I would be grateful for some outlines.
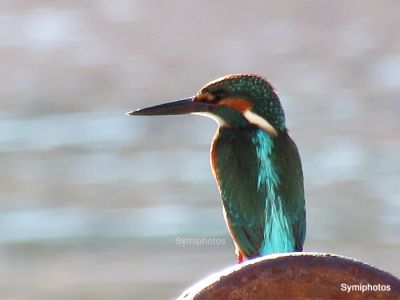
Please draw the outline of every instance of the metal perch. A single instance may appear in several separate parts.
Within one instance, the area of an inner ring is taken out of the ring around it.
[[[386,272],[354,259],[332,254],[320,253],[302,253],[298,252],[265,256],[236,265],[214,274],[201,281],[183,293],[177,300],[225,299],[227,300],[252,299],[353,299],[400,299],[400,279]]]

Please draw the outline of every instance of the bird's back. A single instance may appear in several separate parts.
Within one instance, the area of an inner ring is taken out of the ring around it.
[[[286,132],[281,134],[276,137],[272,137],[262,130],[254,126],[242,128],[220,128],[214,139],[211,154],[212,164],[221,195],[228,227],[238,250],[246,257],[251,257],[280,252],[301,251],[304,240],[305,228],[305,218],[303,180],[300,160],[296,146]]]

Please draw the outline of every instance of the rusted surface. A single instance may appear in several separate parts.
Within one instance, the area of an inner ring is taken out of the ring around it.
[[[231,267],[219,273],[212,275],[184,292],[178,299],[193,299],[197,300],[210,299],[223,299],[230,300],[249,299],[253,300],[260,299],[382,299],[400,299],[400,280],[393,275],[356,260],[331,254],[311,253],[292,253],[268,256],[247,262],[243,264]],[[349,291],[350,285],[358,286]],[[368,289],[363,292],[353,289]]]

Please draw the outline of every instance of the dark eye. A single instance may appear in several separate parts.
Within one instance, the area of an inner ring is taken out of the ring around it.
[[[227,95],[225,91],[222,90],[218,90],[213,93],[213,94],[215,98],[214,101],[218,101],[226,97]]]

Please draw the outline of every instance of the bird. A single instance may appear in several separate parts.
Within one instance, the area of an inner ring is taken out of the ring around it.
[[[195,96],[184,99],[127,112],[126,115],[141,116],[192,114],[210,117],[217,122],[218,127],[211,144],[210,157],[211,167],[222,201],[223,213],[227,227],[234,244],[238,263],[258,257],[276,253],[302,252],[306,231],[306,216],[303,173],[299,152],[286,127],[284,111],[276,91],[264,77],[254,74],[230,74],[210,82],[201,88]]]

